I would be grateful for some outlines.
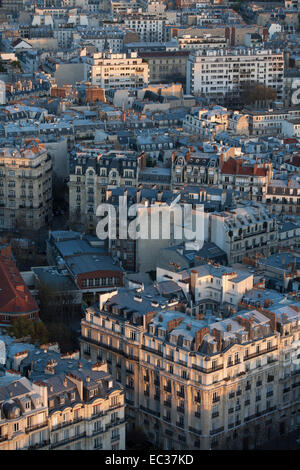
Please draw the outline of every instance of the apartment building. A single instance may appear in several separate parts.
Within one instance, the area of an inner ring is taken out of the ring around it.
[[[82,367],[79,362],[79,369],[49,377],[44,382],[47,387],[48,397],[49,423],[49,444],[48,449],[61,450],[125,450],[125,443],[124,390],[116,383],[108,372],[107,365],[97,363],[89,367]]]
[[[126,416],[129,428],[137,424],[137,412],[139,408],[140,391],[139,376],[139,350],[142,338],[143,326],[152,315],[147,312],[157,312],[163,309],[173,309],[179,305],[179,287],[175,285],[165,287],[166,283],[162,283],[156,287],[145,288],[141,285],[138,289],[115,291],[99,296],[99,309],[96,305],[88,308],[85,316],[82,320],[80,344],[82,358],[94,361],[103,361],[108,362],[110,370],[114,378],[125,386],[126,404]]]
[[[230,112],[227,108],[219,106],[215,106],[211,109],[205,108],[198,110],[186,115],[186,116],[183,122],[183,129],[189,132],[196,133],[202,137],[209,138],[213,137],[217,134],[226,131],[228,127]]]
[[[214,106],[210,109],[203,109],[194,111],[186,115],[183,121],[183,129],[191,133],[195,133],[202,137],[210,139],[215,137],[219,133],[226,131],[231,134],[238,135],[249,135],[249,130],[248,115],[245,113],[240,113],[237,111],[229,111],[227,108],[219,106]]]
[[[268,214],[264,207],[259,205],[255,206],[251,206],[239,207],[233,210],[225,212],[217,212],[210,214],[210,240],[227,253],[229,263],[241,262],[245,256],[270,254],[275,252],[278,242],[278,235],[277,222],[275,218]]]
[[[282,131],[284,136],[287,137],[300,137],[300,118],[293,118],[295,119],[286,120],[283,122],[282,127]]]
[[[106,190],[118,187],[137,187],[139,167],[139,159],[136,153],[132,151],[107,151],[95,148],[82,148],[71,155],[70,162],[69,197],[69,204],[70,218],[79,222],[87,224],[90,229],[95,228],[97,222],[96,215],[96,211],[99,204],[106,201]]]
[[[178,44],[180,50],[204,50],[218,48],[223,49],[227,48],[229,44],[229,40],[227,38],[223,37],[206,34],[204,36],[198,35],[195,36],[190,34],[182,34],[177,38]]]
[[[263,269],[267,286],[275,289],[281,292],[298,292],[299,288],[300,264],[300,258],[296,250],[295,252],[291,251],[282,251],[274,254],[265,259],[259,260],[259,267]]]
[[[173,153],[172,158],[172,182],[173,188],[179,188],[189,184],[190,186],[202,184],[216,184],[218,180],[219,164],[219,158],[216,154],[212,153],[211,154],[198,151],[194,151],[191,149],[184,154],[182,153]]]
[[[114,258],[118,259],[127,270],[146,273],[151,271],[155,271],[160,254],[160,250],[169,246],[179,244],[185,236],[185,231],[181,229],[185,221],[181,211],[180,213],[177,209],[176,214],[180,216],[176,218],[172,203],[176,204],[175,200],[179,201],[178,195],[167,190],[148,189],[149,188],[124,188],[116,189],[107,192],[107,202],[115,206],[117,216],[116,231],[116,238],[110,238],[108,241],[108,248],[109,252]],[[118,223],[118,216],[122,210],[123,217],[126,210],[127,212],[127,228]],[[163,221],[166,225],[161,225]],[[190,229],[187,227],[186,232]]]
[[[123,89],[138,88],[142,88],[149,83],[149,68],[147,63],[140,57],[138,57],[136,52],[115,54],[102,52],[104,53],[97,53],[92,56],[87,58],[86,65],[86,79],[92,83],[92,85],[97,85],[104,89],[111,88]]]
[[[86,311],[86,318],[82,320],[82,337],[81,342],[82,354],[87,346],[92,357],[106,354],[111,360],[112,374],[125,384],[128,407],[128,418],[143,428],[151,442],[164,450],[209,449],[251,449],[259,447],[266,441],[294,430],[299,426],[300,418],[298,409],[300,396],[298,376],[300,372],[298,356],[299,322],[300,306],[293,304],[265,309],[248,307],[229,318],[221,320],[212,315],[205,315],[195,318],[179,310],[170,310],[166,307],[158,312],[151,307],[136,310],[134,305],[120,301],[120,294],[115,294],[107,301]],[[120,344],[120,333],[125,340]],[[136,304],[143,305],[144,298]]]
[[[77,370],[61,371],[55,371],[56,366],[60,370],[56,360],[52,359],[47,363],[44,371],[40,371],[38,380],[30,379],[8,372],[0,378],[0,450],[125,450],[125,441],[124,392],[122,387],[114,381],[107,369],[107,364],[89,364],[85,360],[86,366],[79,362]],[[71,356],[61,360],[66,363],[66,367],[74,362]]]
[[[102,52],[106,50],[115,53],[121,53],[123,49],[123,43],[125,32],[118,28],[106,26],[105,28],[100,28],[95,31],[86,31],[81,37],[83,46],[84,44],[88,45],[92,42],[96,47],[98,52]]]
[[[251,165],[241,159],[237,159],[229,158],[222,166],[220,173],[219,186],[224,189],[235,189],[241,192],[245,198],[256,201],[263,201],[267,191],[267,187],[271,180],[273,173],[272,164],[270,163],[259,166],[257,164]]]
[[[108,253],[104,246],[104,241],[92,235],[84,235],[80,232],[66,231],[50,231],[47,243],[47,258],[51,267],[49,272],[40,273],[45,283],[49,288],[53,280],[63,283],[63,274],[67,275],[63,286],[64,294],[66,296],[68,288],[73,289],[72,285],[76,287],[82,294],[84,301],[89,302],[94,302],[98,292],[104,292],[113,288],[123,286],[123,270],[115,260]],[[73,291],[70,297],[76,300],[77,294]],[[48,276],[53,278],[48,282],[46,281]],[[58,289],[56,284],[55,290],[57,294]]]
[[[33,383],[26,378],[14,373],[2,371],[0,377],[0,450],[12,450],[35,449],[44,444],[48,441],[48,412],[47,395],[45,392],[45,388],[42,384]]]
[[[300,214],[300,182],[296,180],[291,179],[287,180],[279,180],[271,179],[268,185],[265,197],[266,206],[271,213],[280,214]]]
[[[128,28],[137,32],[142,42],[165,42],[165,34],[164,29],[166,20],[158,15],[149,15],[131,14],[124,17],[124,23]]]
[[[253,34],[258,33],[266,41],[268,37],[268,29],[265,27],[252,24],[238,24],[235,19],[233,24],[229,27],[228,22],[228,18],[221,24],[207,25],[200,27],[193,26],[187,27],[187,25],[177,26],[167,26],[166,28],[167,38],[176,37],[179,39],[182,36],[189,35],[197,37],[205,37],[203,36],[226,38],[229,42],[230,46],[246,46],[246,36],[249,34]]]
[[[232,309],[236,309],[244,294],[249,290],[253,288],[253,275],[239,270],[233,271],[234,270],[214,263],[204,264],[187,270],[182,268],[174,263],[168,268],[157,267],[156,274],[157,281],[160,282],[168,280],[172,280],[178,284],[191,302],[191,311],[193,315],[200,313],[209,312],[231,311]]]
[[[294,106],[294,107],[275,110],[271,109],[265,111],[257,110],[247,110],[249,117],[249,131],[250,135],[255,136],[265,135],[272,136],[284,135],[284,127],[287,121],[294,119],[299,119],[300,115],[300,106]]]
[[[0,229],[7,229],[25,228],[33,230],[39,229],[52,220],[52,161],[46,150],[45,146],[37,140],[29,140],[22,149],[5,147],[0,150]]]
[[[265,50],[257,48],[235,48],[231,49],[219,49],[196,51],[190,54],[187,62],[186,89],[187,93],[196,94],[214,97],[221,96],[229,92],[236,91],[240,91],[244,85],[250,82],[254,83],[258,82],[275,89],[279,100],[282,96],[284,67],[284,62],[283,53],[279,51]]]

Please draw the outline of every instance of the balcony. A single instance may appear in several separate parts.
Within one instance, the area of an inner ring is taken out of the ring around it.
[[[157,417],[160,417],[160,413],[159,411],[155,411],[142,405],[140,406],[141,410],[142,410],[148,413]]]
[[[104,431],[105,433],[105,428],[101,427],[102,428],[94,429],[93,428],[92,435],[92,436],[96,436],[103,433]]]
[[[205,369],[205,368],[202,367],[195,364],[192,364],[192,368],[200,372],[206,373],[210,373],[218,371],[223,369],[224,365],[224,364],[210,368]]]
[[[180,422],[176,422],[176,426],[181,427],[179,428],[184,428],[184,423]]]
[[[184,392],[178,391],[177,392],[177,396],[182,398],[186,397],[185,396]]]
[[[28,450],[35,450],[48,446],[50,444],[50,440],[44,440],[35,444],[29,445]]]
[[[52,427],[52,431],[56,431],[56,430],[64,428],[77,423],[83,421],[84,418],[82,417],[80,417],[73,420],[68,421],[60,423]],[[104,414],[103,412],[99,413],[98,413],[96,417],[101,416],[105,415]]]
[[[224,427],[220,427],[220,428],[213,430],[210,431],[210,435],[215,435],[220,433],[224,431]]]
[[[185,408],[180,406],[177,406],[177,411],[184,414],[185,412]]]
[[[77,440],[81,439],[81,438],[85,437],[86,433],[84,431],[83,433],[76,435],[70,437],[56,442],[52,442],[50,445],[50,448],[54,448],[59,447],[63,445],[65,445]]]
[[[249,354],[246,356],[244,356],[244,361],[246,361],[250,359],[252,359],[259,356],[270,352],[275,351],[278,349],[277,346],[274,346],[274,347],[267,349],[267,348],[258,352],[252,353],[254,354]]]
[[[163,353],[161,351],[148,347],[144,345],[142,345],[142,349],[146,351],[160,356],[161,357],[163,357]]]
[[[169,393],[171,393],[171,386],[167,385],[164,386],[164,391],[165,391]]]
[[[216,396],[215,398],[214,396],[212,402],[215,403],[219,402],[220,400],[220,396]]]
[[[29,426],[25,428],[25,432],[28,433],[33,432],[33,431],[41,429],[48,426],[48,421],[43,421],[45,422]]]
[[[201,435],[201,430],[195,429],[197,428],[189,427],[189,431],[198,435]]]
[[[166,359],[172,361],[173,363],[174,359],[174,356],[172,355],[168,355],[168,353],[165,357]]]

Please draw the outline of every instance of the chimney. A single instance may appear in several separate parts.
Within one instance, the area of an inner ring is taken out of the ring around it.
[[[204,338],[208,333],[209,335],[209,330],[207,327],[203,327],[205,328],[202,328],[195,333],[195,350],[198,351],[199,345],[200,347],[202,343]]]
[[[215,338],[217,343],[217,351],[220,351],[222,348],[222,335],[221,331],[215,328],[212,330],[212,334]]]
[[[255,318],[251,317],[249,319],[238,316],[236,319],[241,325],[242,326],[245,328],[249,335],[249,339],[252,340],[253,336],[252,329],[252,324]]]
[[[224,155],[225,154],[221,153],[219,159],[219,164],[220,170],[222,170],[224,162]]]
[[[65,387],[67,387],[68,384],[66,376],[64,379],[64,383],[63,381]]]
[[[232,326],[231,323],[228,323],[227,326],[227,332],[230,332],[232,330]]]
[[[172,320],[168,321],[167,326],[167,331],[168,333],[179,325],[184,319],[184,317],[179,317],[181,318],[175,318]]]
[[[198,275],[198,272],[195,270],[191,270],[191,276],[190,283],[191,291],[195,299],[195,293],[196,283]]]
[[[148,327],[148,326],[151,322],[153,318],[156,314],[158,312],[152,311],[148,312],[147,311],[146,315],[143,316],[144,328],[146,331]]]
[[[90,381],[90,376],[86,376],[86,382],[89,383]]]

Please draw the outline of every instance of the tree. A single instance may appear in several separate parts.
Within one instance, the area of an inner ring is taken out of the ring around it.
[[[241,90],[240,94],[240,98],[242,102],[246,105],[253,104],[260,101],[274,101],[277,97],[277,92],[274,88],[265,86],[264,84],[258,83],[245,82]]]
[[[139,451],[146,450],[144,451],[151,450],[159,450],[149,440],[141,427],[138,427],[134,429],[127,432],[126,437],[126,446],[127,450],[132,450]]]
[[[49,342],[58,342],[61,352],[68,352],[74,350],[75,346],[77,346],[75,335],[75,332],[74,332],[62,322],[47,322],[47,328],[49,336]]]
[[[18,339],[19,338],[30,337],[30,341],[34,343],[42,344],[48,342],[48,332],[45,324],[38,320],[32,320],[20,317],[18,317],[13,321],[12,326],[9,332],[11,335]]]

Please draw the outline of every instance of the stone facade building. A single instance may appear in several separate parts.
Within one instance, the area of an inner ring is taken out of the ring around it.
[[[42,379],[33,381],[19,376],[14,373],[7,373],[0,377],[0,450],[121,450],[125,448],[124,392],[107,371],[107,364],[82,365],[78,362],[78,369],[67,372],[55,372],[56,362],[53,358],[47,363]]]
[[[44,145],[40,144],[38,140],[29,140],[24,148],[20,149],[14,148],[4,148],[0,149],[0,229],[20,229],[24,228],[37,230],[51,221],[52,217],[52,161]]]
[[[136,153],[131,151],[112,151],[104,152],[99,149],[84,148],[72,154],[70,164],[69,197],[69,208],[71,220],[87,224],[88,228],[94,228],[97,222],[96,217],[96,210],[99,204],[106,202],[106,191],[120,186],[131,187],[137,186],[139,166],[139,160]]]
[[[84,356],[87,352],[93,358],[106,356],[110,363],[112,374],[125,385],[128,408],[128,418],[132,424],[142,426],[150,441],[164,449],[250,449],[258,447],[266,441],[294,430],[300,422],[299,407],[299,382],[300,364],[298,358],[299,322],[300,308],[292,304],[286,307],[257,309],[241,305],[244,310],[229,318],[219,321],[213,316],[192,317],[178,310],[178,303],[171,311],[166,305],[164,310],[157,311],[161,303],[152,299],[152,307],[147,305],[143,314],[140,308],[136,309],[134,304],[122,303],[120,295],[112,294],[110,299],[100,300],[100,306],[87,309],[85,318],[82,322],[81,350]],[[140,291],[135,302],[138,306],[147,300]]]

